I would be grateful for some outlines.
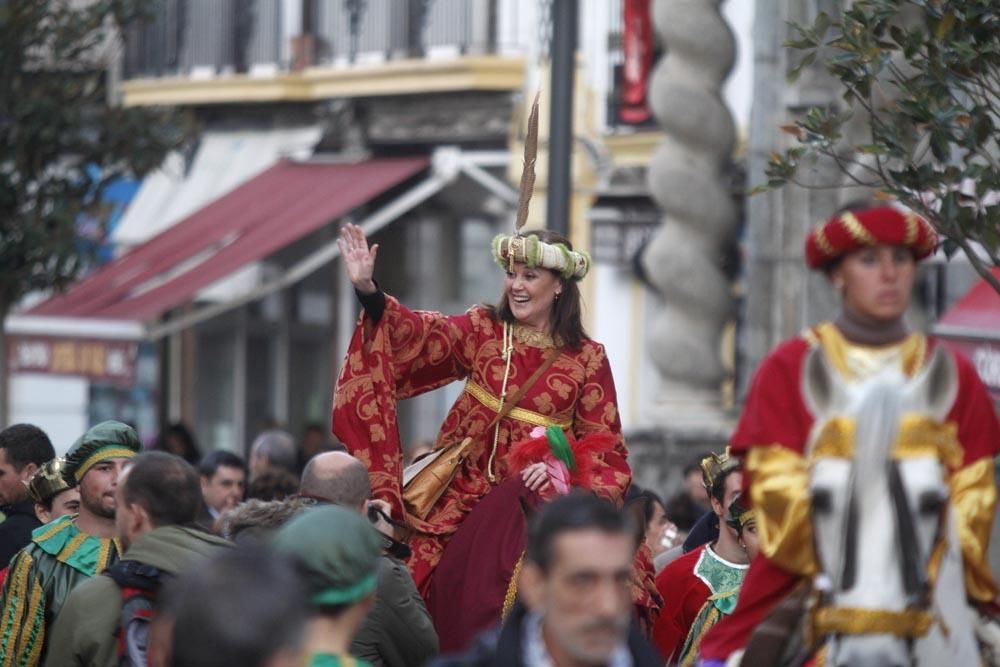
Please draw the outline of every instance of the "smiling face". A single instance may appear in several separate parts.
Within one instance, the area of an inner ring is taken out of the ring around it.
[[[512,271],[506,273],[504,288],[510,309],[519,323],[543,331],[549,331],[551,325],[553,306],[557,297],[563,290],[562,282],[554,272],[541,268],[529,268],[525,264],[515,263]]]
[[[831,272],[830,276],[836,288],[842,292],[844,306],[862,316],[875,320],[888,322],[901,318],[907,309],[916,274],[915,262],[912,252],[907,248],[898,246],[878,245],[860,249],[848,254]]]

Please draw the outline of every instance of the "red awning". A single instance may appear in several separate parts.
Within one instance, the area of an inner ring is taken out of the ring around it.
[[[939,319],[933,329],[936,336],[943,339],[966,355],[973,363],[995,402],[1000,403],[1000,294],[984,280],[980,278],[960,300]],[[993,268],[992,274],[1000,279],[1000,268]]]
[[[979,339],[1000,341],[1000,294],[984,280],[980,279],[973,286],[957,303],[941,317],[935,326],[935,331],[940,335],[946,337]],[[1000,278],[1000,268],[993,268],[992,272],[995,277]]]
[[[49,299],[29,310],[27,315],[116,319],[147,321],[191,299],[197,292],[242,267],[279,250],[426,169],[430,160],[422,158],[378,159],[355,163],[288,162],[282,161],[82,280],[67,292]]]

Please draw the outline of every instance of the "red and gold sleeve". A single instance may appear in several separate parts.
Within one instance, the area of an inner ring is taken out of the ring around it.
[[[603,462],[596,474],[593,486],[595,493],[620,504],[631,479],[631,471],[627,461],[627,451],[622,434],[615,387],[610,366],[603,347],[597,344],[586,344],[582,352],[581,359],[585,368],[584,382],[574,411],[573,434],[578,439],[595,432],[609,432],[617,438],[614,451],[605,453]]]
[[[962,466],[950,475],[951,502],[963,559],[967,595],[978,602],[991,603],[997,596],[997,588],[988,561],[988,549],[997,500],[993,460],[1000,447],[1000,424],[988,394],[974,367],[964,356],[955,354],[959,380],[958,396],[948,419],[958,426],[958,439],[963,451]]]
[[[398,426],[397,402],[437,388],[467,375],[476,344],[474,327],[480,312],[475,310],[463,315],[447,317],[438,313],[411,311],[387,295],[384,314],[375,326],[364,313],[355,331],[336,385],[332,415],[333,432],[368,469],[374,496],[387,500],[392,505],[394,516],[404,516],[401,495],[402,449]]]
[[[789,572],[800,575],[808,575],[814,573],[815,563],[808,483],[808,467],[802,455],[813,420],[801,396],[800,381],[802,362],[809,348],[804,340],[798,339],[781,345],[763,361],[753,381],[738,425],[731,442],[732,452],[744,458],[744,485],[755,511],[762,553],[774,564]]]

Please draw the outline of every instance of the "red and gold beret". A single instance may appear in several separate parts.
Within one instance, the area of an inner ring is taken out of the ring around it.
[[[806,240],[805,250],[808,266],[817,269],[822,269],[841,256],[860,248],[882,244],[894,246],[903,246],[911,248],[917,261],[929,256],[937,248],[938,240],[936,232],[925,220],[912,211],[898,209],[891,206],[880,206],[866,209],[839,213],[811,231]]]

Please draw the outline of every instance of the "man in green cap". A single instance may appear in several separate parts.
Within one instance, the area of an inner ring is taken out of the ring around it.
[[[279,530],[274,539],[275,550],[293,560],[302,574],[313,609],[307,632],[308,667],[368,667],[369,663],[349,656],[349,648],[353,637],[373,604],[377,578],[377,563],[381,548],[381,539],[374,529],[355,512],[336,506],[327,506],[304,511]]]
[[[109,420],[93,427],[74,443],[67,455],[63,475],[68,484],[80,488],[80,514],[63,516],[34,530],[30,544],[15,555],[11,561],[0,599],[0,665],[36,666],[42,663],[46,645],[46,634],[71,590],[78,584],[117,562],[121,548],[115,536],[116,489],[118,477],[126,461],[135,455],[141,447],[137,434],[129,425]]]

